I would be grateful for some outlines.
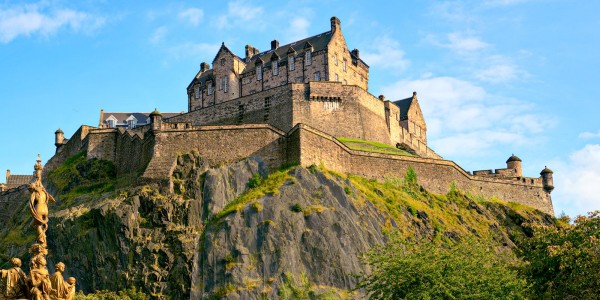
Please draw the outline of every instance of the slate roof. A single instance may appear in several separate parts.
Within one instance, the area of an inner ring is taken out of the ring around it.
[[[255,55],[246,60],[244,60],[246,64],[251,66],[254,65],[259,58],[264,62],[264,66],[271,66],[271,58],[274,52],[278,56],[280,60],[288,58],[288,51],[291,46],[297,55],[305,52],[305,48],[312,46],[312,52],[320,51],[326,48],[331,39],[332,35],[332,31],[328,31],[294,42],[281,46],[274,50],[265,51]],[[246,67],[242,73],[244,74],[254,70],[255,69]]]
[[[8,189],[13,188],[19,187],[19,186],[28,184],[34,181],[34,176],[32,175],[12,175],[12,174],[8,177],[6,185]]]
[[[407,119],[408,118],[407,114],[411,104],[412,104],[413,97],[408,97],[410,98],[407,98],[395,101],[393,103],[397,105],[400,109],[400,119],[403,120]]]
[[[206,81],[211,80],[212,80],[213,84],[215,84],[215,79],[213,73],[213,69],[210,69],[206,71],[201,73],[199,72],[197,75],[191,82],[187,87],[188,89],[193,85],[199,81],[204,88],[206,85]]]
[[[103,119],[102,121],[105,122],[112,114],[117,120],[117,127],[127,127],[127,121],[126,121],[129,117],[133,115],[137,120],[137,126],[141,126],[146,125],[150,123],[149,117],[151,113],[150,112],[144,113],[136,112],[130,113],[132,112],[104,112]],[[182,113],[160,113],[164,119],[175,116]]]

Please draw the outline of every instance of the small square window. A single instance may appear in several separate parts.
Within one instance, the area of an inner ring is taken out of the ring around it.
[[[314,75],[315,81],[320,81],[321,79],[321,75],[319,71],[316,71]]]

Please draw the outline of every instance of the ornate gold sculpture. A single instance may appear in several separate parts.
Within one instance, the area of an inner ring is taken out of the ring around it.
[[[75,286],[76,280],[72,277],[65,281],[62,274],[65,270],[65,264],[61,262],[56,264],[56,271],[51,278],[46,266],[47,262],[45,257],[48,253],[47,247],[46,232],[48,229],[48,203],[56,200],[47,192],[42,183],[42,172],[43,168],[39,154],[35,168],[35,181],[28,186],[31,196],[29,202],[30,211],[33,217],[32,226],[36,231],[38,236],[36,242],[30,247],[29,251],[31,255],[30,272],[28,277],[21,269],[21,260],[14,257],[11,261],[13,268],[6,270],[0,270],[2,282],[0,285],[0,300],[9,299],[56,300],[70,300],[74,299],[75,293]]]

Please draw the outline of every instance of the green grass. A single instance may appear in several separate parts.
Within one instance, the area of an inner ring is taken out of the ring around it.
[[[349,148],[355,150],[370,152],[388,154],[404,156],[414,156],[414,155],[404,150],[398,149],[393,146],[386,144],[378,142],[361,140],[359,139],[340,137],[335,138],[341,142]]]

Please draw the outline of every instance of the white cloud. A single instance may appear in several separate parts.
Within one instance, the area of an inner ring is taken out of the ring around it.
[[[586,139],[600,138],[600,130],[597,131],[599,132],[584,132],[579,135],[579,138]]]
[[[555,212],[559,213],[563,211],[569,215],[573,216],[591,211],[600,209],[600,145],[596,144],[589,144],[572,153],[566,161],[557,162],[555,167],[552,168],[554,172],[554,183],[555,189],[553,193],[553,200],[555,208]]]
[[[20,36],[30,36],[36,34],[47,36],[54,34],[59,30],[63,28],[69,28],[75,31],[89,32],[102,26],[105,22],[104,18],[96,16],[83,12],[70,9],[55,9],[49,8],[39,5],[27,5],[15,6],[7,8],[0,8],[0,43],[8,43]]]
[[[201,22],[203,18],[204,14],[203,10],[202,9],[194,8],[188,8],[178,13],[178,19],[182,21],[187,23],[193,26],[198,26]]]
[[[517,4],[522,3],[527,1],[529,0],[488,0],[484,2],[484,5],[489,6],[495,6],[493,7],[500,6],[508,6]]]
[[[553,126],[553,119],[535,113],[535,105],[515,99],[502,97],[488,93],[485,89],[475,83],[451,77],[432,77],[415,80],[402,80],[381,89],[388,99],[402,99],[410,96],[413,91],[417,91],[419,102],[427,121],[428,138],[434,149],[443,156],[458,157],[481,156],[503,145],[518,146],[531,146],[539,141],[539,133],[545,129]]]
[[[163,41],[168,31],[166,27],[165,26],[161,26],[156,29],[150,37],[149,40],[149,42],[153,44],[157,44]]]
[[[365,51],[361,54],[361,58],[371,66],[376,66],[382,68],[394,69],[398,71],[405,70],[409,64],[409,60],[405,58],[405,55],[398,42],[386,36],[377,37]]]
[[[262,21],[264,9],[263,8],[245,0],[237,0],[228,2],[228,8],[226,13],[217,17],[214,24],[220,29],[236,27],[241,27],[246,29],[257,28],[261,28],[264,26],[264,22]]]
[[[485,58],[483,62],[487,65],[484,68],[475,72],[475,77],[483,81],[493,83],[499,83],[511,81],[524,78],[529,77],[529,73],[521,69],[515,64],[514,64],[510,58],[500,55],[493,55]]]
[[[290,20],[290,26],[286,35],[286,41],[296,41],[309,36],[308,31],[309,25],[310,27],[310,22],[306,18],[300,17],[295,17]]]
[[[478,51],[486,48],[490,46],[489,44],[484,42],[480,39],[474,36],[463,33],[457,32],[453,32],[447,34],[444,39],[440,39],[438,36],[431,34],[427,35],[424,39],[431,44],[440,47],[447,48],[459,53],[463,53],[467,52]]]

